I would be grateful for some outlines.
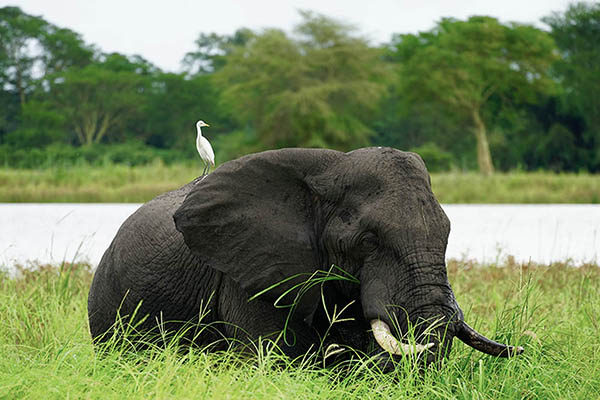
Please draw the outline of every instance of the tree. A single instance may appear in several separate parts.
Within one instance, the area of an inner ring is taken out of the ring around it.
[[[48,100],[63,115],[68,126],[75,134],[80,145],[88,145],[101,142],[111,128],[123,125],[137,114],[142,103],[143,96],[148,80],[144,75],[133,71],[145,71],[145,65],[131,66],[131,70],[115,70],[115,66],[110,64],[116,60],[114,55],[103,62],[91,64],[81,69],[71,69],[57,76],[52,80],[51,95]]]
[[[560,50],[562,57],[555,65],[556,73],[565,91],[564,95],[568,104],[579,111],[585,121],[588,146],[595,149],[597,159],[594,168],[600,168],[600,99],[598,95],[600,88],[600,3],[590,3],[580,2],[569,5],[568,9],[563,13],[556,12],[542,20],[552,28],[551,34]]]
[[[67,29],[57,27],[47,22],[40,17],[32,16],[22,12],[18,7],[5,7],[0,9],[0,90],[14,90],[18,95],[21,106],[25,103],[27,95],[35,90],[37,79],[52,73],[63,71],[72,66],[83,66],[92,61],[93,50],[85,45],[78,34]]]
[[[188,73],[192,75],[201,74],[209,74],[218,71],[225,65],[227,57],[236,47],[243,46],[255,35],[250,29],[244,28],[240,28],[231,36],[221,35],[214,33],[206,34],[202,32],[195,42],[197,49],[194,51],[186,53],[182,63]]]
[[[64,115],[53,107],[51,103],[43,100],[30,99],[22,106],[20,119],[20,123],[16,129],[6,134],[3,139],[3,142],[16,148],[41,148],[56,142],[69,143],[68,135],[65,135],[65,119]]]
[[[485,108],[491,96],[510,93],[512,97],[525,101],[534,101],[538,93],[546,93],[552,90],[553,83],[548,74],[550,66],[556,58],[552,39],[544,32],[531,26],[513,23],[502,24],[492,17],[471,17],[466,21],[444,18],[432,31],[414,35],[398,35],[393,39],[392,48],[395,59],[400,62],[399,66],[401,91],[410,99],[417,103],[439,102],[470,120],[477,144],[477,158],[479,169],[483,174],[491,174],[494,170],[489,144],[485,116]]]
[[[52,135],[41,134],[40,143],[46,143],[49,138],[56,138],[55,118],[50,118],[51,123],[41,123],[51,114],[39,100],[29,108],[26,103],[33,94],[48,89],[49,83],[45,78],[53,74],[66,71],[68,68],[85,66],[92,61],[94,50],[85,44],[79,35],[72,31],[54,26],[40,17],[28,15],[16,7],[2,7],[0,11],[0,142],[7,140],[14,143],[27,143],[34,142],[34,132],[39,128],[46,130],[51,126]],[[40,112],[35,111],[37,106],[41,107]]]
[[[93,61],[95,50],[90,46],[86,45],[79,34],[65,28],[60,28],[50,24],[46,24],[40,35],[39,39],[40,45],[44,50],[40,55],[40,63],[42,76],[48,76],[74,67],[79,68],[86,66]]]
[[[380,81],[385,69],[377,49],[371,48],[364,39],[354,36],[352,28],[322,16],[303,12],[303,21],[296,29],[296,37],[291,37],[279,30],[267,30],[254,36],[242,47],[238,47],[228,56],[224,67],[216,73],[216,79],[222,89],[225,102],[231,107],[233,114],[242,124],[252,126],[263,146],[272,147],[302,146],[347,149],[368,144],[368,138],[372,132],[366,123],[385,89]]]
[[[42,29],[46,22],[41,18],[28,15],[24,13],[17,7],[5,7],[0,9],[0,88],[5,89],[13,89],[18,95],[21,105],[25,103],[26,95],[33,81],[33,66],[38,57],[37,55],[31,53],[30,49],[41,34]]]
[[[157,147],[172,147],[177,146],[191,156],[198,157],[194,146],[195,134],[195,122],[201,118],[210,124],[212,128],[203,132],[209,139],[221,132],[231,130],[231,123],[224,117],[226,113],[221,110],[221,104],[218,93],[212,84],[210,75],[200,75],[188,78],[185,74],[163,73],[154,76],[147,99],[143,126],[147,143]]]

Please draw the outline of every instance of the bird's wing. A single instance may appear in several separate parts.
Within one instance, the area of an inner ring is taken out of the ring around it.
[[[213,148],[212,147],[209,141],[205,138],[203,138],[205,142],[206,152],[207,150],[207,155],[210,161],[213,166],[215,165],[214,154]]]
[[[207,139],[203,137],[200,137],[197,141],[197,149],[200,155],[200,156],[204,161],[209,162],[214,166],[214,153],[212,147]]]
[[[203,152],[201,139],[203,138],[202,136],[198,136],[196,139],[196,147],[199,154],[201,158],[205,158],[203,156]]]

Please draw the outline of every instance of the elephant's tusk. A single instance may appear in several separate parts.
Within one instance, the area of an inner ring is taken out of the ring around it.
[[[473,348],[489,355],[500,357],[511,357],[523,353],[524,349],[520,346],[515,347],[496,342],[489,339],[473,329],[463,321],[461,321],[459,328],[456,334],[456,337]]]
[[[376,319],[371,321],[371,327],[375,338],[378,344],[386,351],[396,355],[419,354],[432,347],[435,343],[428,343],[424,345],[418,344],[413,345],[409,344],[401,343],[392,335],[389,326],[384,322],[378,319]]]

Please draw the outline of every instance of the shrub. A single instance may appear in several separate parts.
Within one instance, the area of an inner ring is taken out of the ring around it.
[[[122,164],[133,166],[152,164],[155,160],[160,160],[166,164],[191,160],[192,153],[175,150],[160,149],[145,145],[139,142],[129,142],[125,143],[108,145],[102,144],[78,147],[66,145],[54,144],[40,148],[21,149],[8,145],[0,145],[0,165],[11,168],[24,169],[46,168],[53,166],[67,167],[79,165],[85,165],[98,166],[108,164]]]

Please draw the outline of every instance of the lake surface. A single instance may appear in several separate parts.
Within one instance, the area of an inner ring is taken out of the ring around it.
[[[454,205],[442,205],[452,224],[447,253],[447,258],[466,258],[489,262],[500,261],[509,254],[518,260],[539,262],[562,261],[570,258],[576,261],[600,262],[600,205]],[[63,261],[90,261],[94,266],[98,263],[123,221],[138,208],[141,204],[18,204],[0,203],[0,266],[10,268],[17,263],[25,264],[29,261],[57,263]]]

